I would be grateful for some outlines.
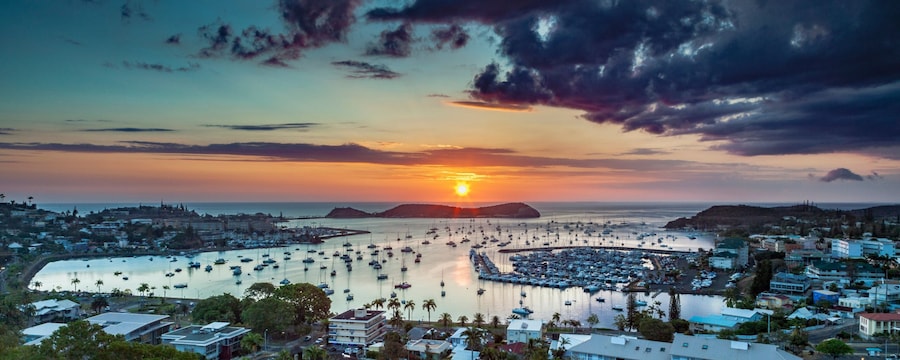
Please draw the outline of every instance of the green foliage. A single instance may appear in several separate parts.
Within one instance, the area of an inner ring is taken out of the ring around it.
[[[198,302],[191,314],[194,321],[200,323],[206,323],[220,321],[225,322],[236,323],[241,321],[241,301],[226,292],[225,294],[207,298]]]
[[[258,351],[265,342],[263,335],[255,332],[250,332],[243,336],[240,342],[241,349],[248,353],[252,353]]]
[[[283,331],[287,331],[291,325],[294,317],[294,309],[292,305],[281,299],[270,297],[257,301],[242,311],[242,319],[244,323],[258,332],[267,329],[278,332]]]
[[[675,330],[674,326],[659,319],[648,317],[644,317],[638,326],[640,334],[645,338],[649,340],[665,342],[671,342],[673,338]]]
[[[759,262],[757,266],[755,276],[750,288],[751,297],[756,297],[760,293],[769,290],[769,284],[772,278],[772,269],[770,260],[764,260]]]
[[[676,290],[675,287],[671,287],[668,292],[670,299],[669,310],[668,315],[670,322],[676,319],[680,319],[680,313],[681,309],[680,300],[680,296]]]
[[[830,339],[822,342],[818,344],[815,348],[818,352],[828,355],[832,356],[833,359],[835,359],[839,356],[844,355],[848,355],[853,353],[853,349],[848,345],[842,341],[837,339]]]
[[[389,332],[384,335],[384,346],[382,350],[379,354],[378,359],[397,359],[401,358],[403,353],[404,349],[400,334],[393,332]],[[304,357],[305,359],[308,357]]]
[[[298,283],[294,284],[284,285],[276,289],[274,296],[291,304],[294,308],[294,316],[293,320],[297,323],[313,323],[317,321],[327,319],[330,314],[331,299],[325,294],[323,290],[309,283]]]
[[[670,323],[676,332],[681,333],[688,333],[690,329],[690,325],[689,321],[682,319],[674,319],[670,321]]]
[[[328,354],[326,350],[318,346],[308,346],[303,352],[303,358],[311,360],[323,360],[328,359]]]
[[[737,338],[735,332],[731,330],[725,329],[726,330],[722,330],[717,334],[717,338],[720,339],[733,340],[737,340]]]
[[[276,287],[272,283],[264,282],[258,282],[253,284],[244,291],[244,298],[250,298],[254,300],[258,300],[272,296],[276,292]]]

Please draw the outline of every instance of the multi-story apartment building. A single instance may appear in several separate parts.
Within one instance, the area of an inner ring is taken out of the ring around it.
[[[180,351],[197,353],[202,357],[209,360],[216,359],[224,360],[231,359],[240,348],[240,340],[251,330],[241,327],[232,327],[226,322],[214,322],[204,326],[193,325],[172,331],[161,335],[162,343],[174,347]]]
[[[384,316],[384,311],[361,309],[352,309],[346,311],[331,318],[329,324],[329,343],[349,347],[363,347],[373,343],[381,339],[386,331],[386,320]]]

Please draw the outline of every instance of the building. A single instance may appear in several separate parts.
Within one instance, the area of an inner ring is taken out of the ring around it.
[[[872,287],[867,290],[871,303],[874,304],[880,305],[884,303],[892,303],[900,301],[900,285],[894,284],[886,284],[882,283]]]
[[[671,343],[654,341],[625,336],[613,336],[593,334],[590,339],[579,344],[570,347],[567,352],[568,356],[573,359],[585,360],[670,360],[670,353]]]
[[[735,320],[739,323],[750,322],[758,321],[762,319],[762,314],[758,311],[756,309],[752,310],[736,308],[728,307],[723,307],[720,314],[724,317]]]
[[[886,239],[868,239],[864,240],[844,239],[831,239],[832,251],[832,257],[841,259],[850,258],[862,258],[869,254],[889,257],[894,257],[895,251],[893,241]]]
[[[782,272],[774,274],[770,282],[770,291],[782,293],[797,293],[801,294],[806,292],[811,286],[811,280],[806,275],[798,275]]]
[[[778,294],[763,292],[758,295],[756,301],[756,306],[767,309],[789,309],[793,307],[793,302],[790,297],[782,294]]]
[[[88,322],[102,326],[104,331],[112,335],[123,335],[126,341],[131,341],[155,345],[161,343],[161,335],[170,331],[173,323],[169,321],[163,321],[169,318],[164,315],[158,315],[116,312],[107,312],[86,319]]]
[[[698,316],[693,316],[689,319],[690,329],[695,332],[719,332],[723,330],[736,330],[740,322],[734,319],[720,315],[714,315],[702,316],[696,315]]]
[[[708,257],[708,263],[709,267],[716,269],[729,270],[734,270],[737,266],[737,261],[738,255],[730,252],[724,251],[718,251]]]
[[[516,319],[510,321],[507,330],[507,343],[513,343],[517,342],[526,343],[531,339],[541,339],[543,336],[543,326],[542,322],[538,320]]]
[[[800,360],[801,358],[780,349],[775,345],[745,342],[711,338],[691,336],[675,333],[670,352],[671,360],[718,360],[722,359],[739,360],[767,359],[772,360]]]
[[[405,347],[407,351],[417,354],[419,359],[427,360],[425,359],[437,360],[442,359],[443,352],[449,352],[453,346],[449,342],[442,340],[437,340],[421,339],[408,342]]]
[[[240,348],[240,340],[251,330],[241,327],[230,327],[228,322],[214,322],[204,326],[193,325],[165,333],[161,335],[162,344],[171,345],[180,351],[196,353],[206,359],[214,359],[229,360]]]
[[[22,330],[22,339],[25,345],[39,345],[43,339],[51,335],[60,328],[66,326],[66,324],[60,323],[44,323],[39,325],[33,326]]]
[[[349,347],[364,347],[381,339],[386,331],[386,320],[384,316],[384,311],[361,309],[352,309],[346,311],[331,318],[329,322],[329,343]]]
[[[870,285],[877,281],[884,278],[885,272],[867,263],[854,263],[848,264],[843,262],[813,261],[806,269],[805,275],[813,279],[817,279],[824,282],[831,281],[838,282],[844,284],[849,284],[861,281]]]
[[[736,255],[735,264],[736,267],[743,267],[748,265],[749,261],[749,249],[746,241],[739,238],[727,238],[717,244],[715,253],[724,252],[728,252]]]
[[[837,305],[840,297],[840,293],[827,290],[814,290],[812,296],[813,304],[818,304],[822,301],[826,301],[832,305]]]
[[[898,326],[900,326],[900,314],[896,313],[861,313],[859,316],[859,335],[864,338],[871,339],[875,337],[875,335],[883,333],[895,333]]]
[[[30,306],[34,308],[34,314],[31,319],[31,324],[40,324],[57,319],[64,321],[79,319],[82,313],[78,303],[66,299],[62,300],[50,299],[31,303]]]

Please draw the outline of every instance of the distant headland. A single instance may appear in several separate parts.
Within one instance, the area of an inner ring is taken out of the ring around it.
[[[329,218],[370,218],[374,217],[381,218],[536,218],[540,217],[540,212],[525,203],[506,203],[498,205],[474,208],[465,208],[442,205],[420,204],[403,204],[382,212],[371,213],[348,207],[334,209],[324,217]]]

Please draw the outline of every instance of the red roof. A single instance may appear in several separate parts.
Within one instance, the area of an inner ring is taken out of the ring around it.
[[[879,321],[900,321],[900,314],[896,313],[863,313],[859,316],[870,320]]]

